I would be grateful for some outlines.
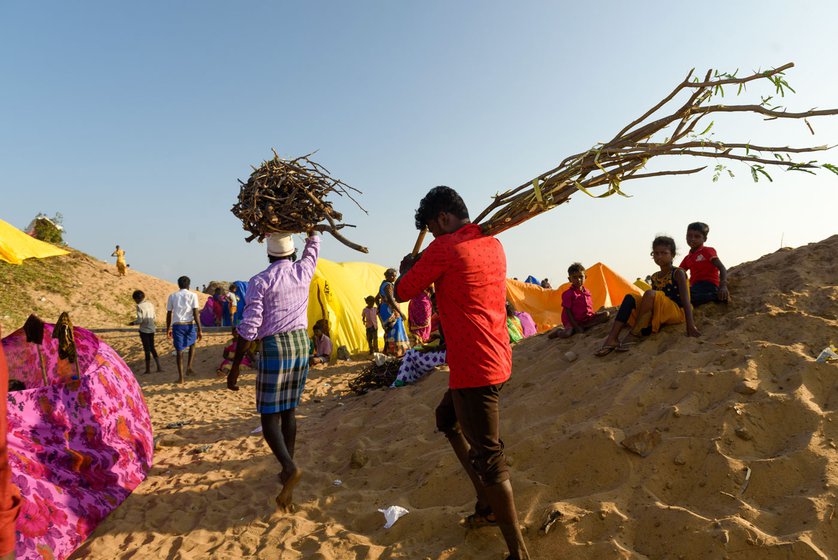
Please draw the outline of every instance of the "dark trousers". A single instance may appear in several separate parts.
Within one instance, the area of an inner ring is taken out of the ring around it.
[[[469,458],[476,473],[486,487],[509,480],[509,472],[503,450],[504,446],[499,433],[499,392],[504,384],[496,384],[477,388],[457,389],[449,389],[444,395],[436,410],[437,429],[447,435],[460,431],[470,446]]]
[[[139,332],[142,344],[144,355],[146,360],[149,360],[151,355],[152,356],[157,359],[158,355],[154,345],[154,333],[149,333]]]

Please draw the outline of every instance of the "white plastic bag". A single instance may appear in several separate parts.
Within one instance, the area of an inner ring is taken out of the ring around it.
[[[409,511],[401,506],[390,506],[383,509],[378,509],[378,511],[384,514],[386,522],[383,529],[388,529],[392,527],[399,518],[409,513]]]

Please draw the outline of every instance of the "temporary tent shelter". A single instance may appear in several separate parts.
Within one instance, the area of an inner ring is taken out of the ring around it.
[[[320,258],[310,286],[308,313],[309,331],[319,319],[328,319],[331,339],[335,349],[342,345],[347,347],[350,353],[367,352],[366,330],[362,319],[362,311],[365,306],[364,297],[377,294],[384,277],[385,267],[371,263],[355,262],[339,263]],[[384,348],[380,339],[378,348]],[[383,332],[379,327],[379,338]],[[403,305],[403,312],[408,307]]]
[[[532,316],[540,333],[561,323],[561,295],[571,284],[566,283],[553,290],[544,289],[536,285],[509,279],[507,279],[507,297],[519,311],[526,311]],[[631,293],[643,293],[640,289],[602,263],[597,263],[586,270],[586,277],[585,287],[591,292],[593,308],[597,310],[601,307],[610,307],[619,305],[626,294]]]
[[[41,258],[66,254],[69,252],[53,245],[41,241],[30,236],[4,221],[0,219],[0,260],[15,264],[21,264],[25,258]]]

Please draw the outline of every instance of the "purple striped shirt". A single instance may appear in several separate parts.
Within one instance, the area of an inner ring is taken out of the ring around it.
[[[315,236],[306,238],[306,245],[301,257],[296,263],[284,258],[272,264],[266,269],[249,280],[246,298],[246,305],[243,318],[236,331],[245,339],[250,341],[281,333],[307,328],[307,309],[310,283],[315,271],[319,251],[320,239]]]

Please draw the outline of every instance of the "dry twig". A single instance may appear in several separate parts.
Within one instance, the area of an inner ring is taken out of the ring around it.
[[[252,234],[245,241],[261,240],[273,233],[296,233],[314,230],[328,232],[342,243],[360,252],[367,253],[367,248],[352,242],[337,231],[344,227],[355,227],[348,224],[339,224],[343,215],[336,211],[327,197],[332,193],[350,198],[362,211],[366,212],[350,194],[361,192],[328,175],[328,170],[310,159],[310,154],[290,160],[281,159],[273,149],[274,157],[254,170],[247,182],[242,182],[238,200],[231,210],[234,215],[242,220],[243,228]]]
[[[773,104],[774,97],[762,97],[759,104],[729,105],[715,102],[718,96],[724,96],[724,86],[738,86],[737,95],[746,90],[746,84],[758,80],[768,80],[774,85],[777,95],[784,97],[786,90],[794,91],[785,80],[783,73],[794,65],[790,62],[776,69],[761,71],[739,78],[732,74],[708,71],[702,81],[693,76],[693,71],[665,98],[640,117],[621,130],[612,140],[599,144],[584,152],[567,157],[556,167],[523,184],[504,193],[495,195],[494,200],[474,221],[482,226],[485,233],[495,235],[565,202],[578,190],[596,198],[603,198],[616,194],[627,196],[621,189],[621,184],[627,180],[662,176],[692,174],[703,170],[707,166],[645,173],[640,172],[651,158],[661,156],[690,156],[742,162],[749,166],[753,180],[758,181],[762,177],[772,180],[765,168],[773,166],[810,173],[822,167],[838,175],[838,167],[813,161],[803,161],[792,155],[827,150],[829,146],[800,147],[755,145],[747,142],[723,142],[713,139],[710,131],[714,123],[704,124],[704,131],[696,133],[697,126],[710,115],[741,112],[763,116],[765,120],[786,119],[802,119],[811,132],[808,117],[838,115],[838,109],[787,112],[785,108]],[[681,92],[689,93],[689,98],[674,113],[661,115],[662,109]],[[723,173],[734,174],[722,163],[715,165],[714,182]],[[608,187],[604,193],[596,195],[590,192],[598,187]],[[666,138],[655,140],[666,134]]]

